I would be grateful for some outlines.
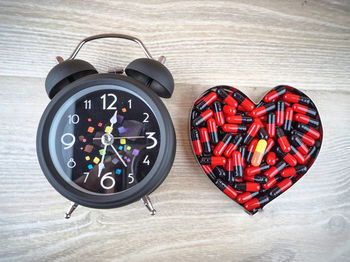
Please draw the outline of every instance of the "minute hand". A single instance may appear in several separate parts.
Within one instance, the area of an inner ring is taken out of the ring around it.
[[[125,162],[120,155],[116,149],[113,145],[110,145],[114,151],[116,153],[118,157],[125,167],[127,167],[126,163]]]

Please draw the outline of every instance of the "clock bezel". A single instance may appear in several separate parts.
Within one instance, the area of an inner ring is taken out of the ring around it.
[[[174,128],[169,114],[165,106],[158,96],[151,90],[134,80],[123,75],[101,74],[95,74],[80,79],[68,85],[56,95],[48,105],[41,118],[38,129],[37,136],[37,153],[40,165],[46,177],[52,186],[62,195],[72,201],[81,205],[94,208],[113,208],[123,206],[129,204],[138,200],[145,195],[149,194],[159,186],[167,176],[170,171],[175,157],[176,145],[176,138]],[[119,86],[129,89],[131,94],[135,93],[142,98],[151,109],[154,114],[159,126],[160,134],[160,145],[157,159],[149,173],[137,184],[130,188],[123,191],[111,194],[101,195],[81,191],[69,183],[59,174],[54,165],[49,152],[49,131],[55,115],[59,109],[69,97],[87,88],[92,88],[91,92],[98,90],[100,85],[110,85],[111,89],[120,90]]]

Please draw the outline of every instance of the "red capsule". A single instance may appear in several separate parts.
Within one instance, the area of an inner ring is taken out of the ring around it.
[[[287,166],[286,162],[282,161],[279,162],[274,166],[271,167],[263,174],[270,179],[275,176]]]
[[[225,183],[220,179],[217,179],[215,183],[215,184],[222,192],[226,194],[229,198],[234,199],[237,197],[237,192],[230,186]]]
[[[269,169],[271,167],[268,164],[264,163],[259,166],[255,167],[247,167],[245,170],[245,175],[249,176],[253,176],[257,174],[259,174]]]
[[[235,190],[245,192],[243,191],[251,192],[255,192],[260,190],[260,185],[258,183],[248,182],[238,182],[234,183],[233,187]]]
[[[238,105],[237,101],[227,92],[223,89],[222,88],[218,88],[217,91],[217,93],[219,96],[223,101],[224,102],[228,105],[232,106],[236,108]]]
[[[236,108],[232,106],[226,105],[223,106],[223,111],[225,115],[231,116],[236,114]]]
[[[207,107],[217,99],[217,94],[214,92],[210,92],[210,93],[202,98],[195,107],[196,107],[197,110],[201,111]]]
[[[223,115],[221,103],[219,101],[215,101],[214,103],[213,101],[213,108],[214,114],[214,118],[218,126],[221,126],[225,124],[224,113]]]
[[[291,151],[289,153],[296,159],[299,164],[303,164],[305,163],[305,159],[303,155],[293,146],[291,146]]]
[[[269,151],[270,153],[270,151],[274,145],[275,141],[274,143],[274,139],[270,138],[267,140],[267,145],[264,155],[266,155]]]
[[[282,181],[278,183],[270,190],[269,195],[271,198],[275,198],[284,192],[289,188],[291,187],[293,183],[292,180],[291,180],[287,178]]]
[[[282,170],[280,173],[282,177],[289,177],[294,176],[300,174],[305,174],[307,171],[307,167],[304,165],[300,165],[298,166],[292,167],[288,167]]]
[[[270,201],[269,197],[266,195],[259,197],[251,200],[246,203],[245,204],[244,206],[246,210],[250,211],[257,208],[262,207]]]
[[[227,176],[227,182],[230,184],[234,182],[235,182],[235,180],[233,174],[233,159],[231,158],[227,158],[225,168]]]
[[[263,102],[269,103],[267,102],[272,102],[279,98],[281,96],[286,93],[286,88],[283,86],[279,86],[265,95],[263,100],[265,101]]]
[[[250,100],[249,98],[248,98],[244,95],[238,92],[234,92],[233,95],[233,96],[236,100],[245,110],[250,112],[250,111],[254,110],[255,106],[254,105]]]
[[[197,156],[202,154],[203,153],[202,146],[200,141],[199,134],[197,129],[192,129],[191,134],[192,146],[194,151]]]
[[[292,127],[293,117],[293,109],[291,107],[287,107],[285,110],[285,116],[283,129],[286,131],[290,131]]]
[[[200,140],[203,150],[204,153],[211,153],[211,146],[209,140],[209,136],[207,128],[203,127],[199,129],[199,134]]]
[[[201,165],[201,166],[203,170],[212,181],[213,182],[215,183],[217,178],[216,177],[213,172],[213,168],[209,165]]]
[[[206,157],[202,157],[199,159],[199,163],[202,165],[220,166],[224,166],[226,163],[226,159],[225,157],[211,156],[204,156]]]
[[[252,199],[260,193],[261,192],[258,191],[254,192],[245,192],[238,195],[236,201],[237,199],[237,202],[241,204],[245,203],[250,200]]]
[[[310,104],[311,100],[309,98],[295,94],[288,92],[283,95],[283,100],[292,103],[299,103],[306,104],[306,105]]]
[[[291,133],[291,135],[296,135],[300,137],[303,143],[304,143],[309,146],[313,146],[315,144],[315,140],[311,137],[296,130],[292,130]]]
[[[276,125],[279,126],[283,126],[284,122],[285,102],[283,101],[277,101],[276,112]]]
[[[263,105],[256,108],[252,111],[250,113],[251,116],[254,117],[260,117],[260,116],[268,114],[270,112],[274,111],[276,108],[275,103],[270,103]]]
[[[231,116],[233,115],[229,116],[228,116],[225,118],[227,123],[240,124],[249,124],[253,122],[253,118],[248,116],[236,115]]]
[[[219,140],[219,142],[215,147],[213,151],[214,155],[217,156],[218,156],[222,155],[225,150],[227,146],[230,142],[232,138],[232,134],[226,134],[220,142]]]
[[[264,189],[268,189],[275,185],[277,183],[277,179],[275,177],[271,177],[273,178],[270,178],[268,182],[262,185],[262,186]]]
[[[243,162],[242,157],[239,151],[234,151],[232,154],[233,164],[234,162],[233,172],[235,177],[242,178],[243,176]]]
[[[196,118],[193,121],[193,126],[198,126],[204,122],[206,121],[213,116],[213,111],[210,109],[207,110],[202,113]]]
[[[236,135],[229,144],[226,149],[224,153],[224,156],[228,158],[231,157],[233,151],[237,150],[237,149],[241,143],[243,139],[244,138],[240,135]]]
[[[300,137],[296,135],[292,135],[290,138],[291,144],[296,147],[297,150],[303,154],[307,154],[309,150],[307,146],[303,143]]]
[[[276,152],[279,158],[284,160],[285,161],[291,166],[296,166],[298,162],[297,161],[290,153],[283,152],[281,149],[282,148],[277,147],[276,150]]]
[[[315,139],[319,139],[320,137],[320,133],[314,129],[309,126],[306,125],[301,123],[298,123],[296,126],[297,129],[301,132]]]
[[[245,174],[243,177],[245,181],[253,182],[257,183],[264,184],[268,182],[268,178],[266,176],[257,174],[258,175],[249,176]]]
[[[255,119],[253,123],[250,126],[243,140],[244,145],[245,144],[249,144],[254,137],[255,137],[259,130],[261,126],[261,121],[257,119]]]
[[[207,126],[209,134],[209,137],[212,144],[217,144],[219,142],[218,133],[217,129],[216,122],[213,118],[209,118],[207,122]]]
[[[294,120],[297,122],[304,123],[302,124],[310,125],[316,127],[318,127],[320,123],[320,121],[316,119],[310,117],[310,116],[298,113],[296,115],[295,113]]]
[[[315,146],[313,146],[309,149],[309,153],[306,155],[305,155],[304,159],[305,157],[304,163],[307,163],[315,152],[317,151]]]
[[[317,115],[317,111],[313,109],[303,105],[299,104],[294,104],[292,107],[294,111],[298,113],[310,115],[310,116],[315,117]]]
[[[267,127],[267,132],[269,136],[270,137],[274,137],[275,135],[276,122],[276,118],[275,113],[271,113],[268,115],[266,129]]]
[[[243,133],[247,131],[247,127],[245,125],[231,124],[225,124],[222,126],[222,130],[225,132],[230,133]]]
[[[246,161],[248,164],[251,163],[251,160],[256,148],[258,141],[258,139],[253,139],[251,143],[250,143],[248,147]]]
[[[269,152],[268,154],[267,152],[266,159],[266,163],[271,166],[274,166],[276,163],[278,159],[275,153],[273,152]]]
[[[281,148],[284,152],[289,152],[291,148],[290,144],[282,129],[280,127],[276,127],[276,134],[277,140]]]

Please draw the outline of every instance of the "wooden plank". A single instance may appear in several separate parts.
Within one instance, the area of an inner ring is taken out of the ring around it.
[[[38,165],[35,153],[35,132],[41,113],[49,100],[43,90],[43,79],[8,77],[1,77],[2,88],[0,117],[5,125],[0,131],[0,143],[3,147],[0,159],[0,173],[2,184],[0,195],[1,216],[0,223],[0,257],[5,261],[50,260],[88,260],[95,259],[119,261],[163,261],[167,258],[195,261],[236,260],[248,261],[255,260],[304,260],[313,261],[346,260],[349,254],[350,180],[348,174],[350,164],[345,153],[350,145],[349,127],[350,111],[348,104],[350,92],[335,92],[308,89],[307,93],[319,107],[325,134],[323,147],[319,157],[309,173],[291,189],[277,200],[270,203],[261,214],[250,217],[219,191],[201,172],[192,155],[187,131],[188,114],[193,100],[208,87],[188,84],[176,89],[174,96],[171,100],[165,100],[173,119],[177,134],[178,145],[175,163],[167,179],[151,196],[159,213],[151,218],[140,202],[122,208],[109,210],[96,210],[80,207],[69,221],[63,219],[63,214],[68,204],[47,182]],[[260,97],[268,88],[241,88],[245,93],[256,98]],[[188,90],[184,96],[182,90]]]
[[[59,4],[45,1],[17,1],[3,0],[0,4],[0,74],[17,76],[20,70],[22,76],[43,77],[55,63],[54,59],[57,55],[68,56],[78,42],[84,37],[97,33],[115,31],[136,35],[143,40],[155,56],[164,55],[169,59],[167,63],[178,83],[199,83],[205,85],[213,85],[223,82],[247,87],[271,86],[281,83],[287,83],[307,89],[347,89],[350,83],[349,70],[350,59],[349,42],[350,29],[349,2],[317,1],[250,1],[246,4],[239,1],[184,1],[180,2],[146,1],[84,1],[84,8],[80,8],[81,3],[77,0]],[[86,59],[104,71],[110,66],[125,65],[132,59],[142,55],[140,50],[126,42],[111,40],[91,44],[83,48],[80,58]]]

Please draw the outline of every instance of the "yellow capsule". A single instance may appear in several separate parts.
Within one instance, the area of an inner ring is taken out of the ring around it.
[[[259,166],[261,164],[267,145],[267,141],[263,139],[260,139],[258,142],[255,150],[251,160],[251,164],[254,166]]]

